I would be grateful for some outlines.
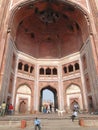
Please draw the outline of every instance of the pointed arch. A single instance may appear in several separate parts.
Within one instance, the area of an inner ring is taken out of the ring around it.
[[[15,111],[19,112],[20,113],[26,113],[30,111],[31,107],[31,91],[30,86],[29,88],[27,84],[22,84],[18,86],[20,87],[17,88],[16,95],[16,100]]]
[[[82,108],[83,110],[83,105],[82,101],[83,103],[82,98],[82,92],[79,86],[80,85],[73,84],[72,84],[68,85],[68,87],[66,89],[66,93],[65,91],[66,95],[67,105],[67,109],[72,110],[73,110],[73,107],[76,102],[79,106],[81,110]]]
[[[25,84],[23,85],[22,85],[17,89],[17,93],[18,93],[31,94],[31,89]]]
[[[39,111],[43,110],[41,109],[43,104],[42,100],[43,94],[44,89],[45,90],[50,90],[48,91],[52,92],[54,99],[53,98],[54,102],[52,102],[53,104],[53,110],[54,112],[57,107],[58,109],[58,101],[57,90],[53,87],[49,85],[44,87],[40,90],[40,102],[39,107],[40,105],[39,110]]]
[[[72,84],[67,88],[66,93],[66,94],[77,93],[79,92],[80,94],[81,90],[80,87],[78,85]]]

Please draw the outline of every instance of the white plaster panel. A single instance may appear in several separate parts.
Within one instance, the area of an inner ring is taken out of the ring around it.
[[[66,94],[68,94],[80,92],[80,88],[79,87],[75,85],[72,85],[67,89]]]
[[[77,74],[73,73],[75,74],[69,74],[71,75],[64,76],[62,80],[64,81],[72,79],[79,78],[81,77],[80,73],[75,73]]]
[[[21,73],[18,72],[17,77],[30,80],[34,80],[34,77],[30,75]]]
[[[27,85],[22,85],[22,86],[18,88],[17,93],[30,94],[31,94],[31,92],[30,88],[27,87]]]

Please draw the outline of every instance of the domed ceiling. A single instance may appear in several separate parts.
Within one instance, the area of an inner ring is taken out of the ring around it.
[[[14,16],[12,30],[12,36],[13,34],[15,38],[16,36],[15,43],[15,44],[18,50],[22,52],[32,56],[36,58],[59,58],[64,57],[70,54],[80,51],[81,48],[83,44],[83,36],[87,38],[88,33],[87,24],[86,26],[86,21],[81,11],[76,7],[68,3],[66,3],[54,0],[45,0],[41,1],[25,3],[23,4],[25,5],[18,6],[17,10]]]

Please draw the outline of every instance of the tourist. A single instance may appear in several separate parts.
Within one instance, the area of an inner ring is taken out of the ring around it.
[[[79,112],[79,106],[76,102],[74,105],[74,110],[78,112]]]
[[[9,108],[9,114],[12,115],[13,113],[13,106],[14,105],[10,104],[8,110]]]
[[[44,105],[43,108],[43,113],[46,113],[46,105]]]
[[[72,115],[71,118],[73,122],[74,120],[77,116],[77,112],[78,111],[74,110]]]
[[[50,102],[50,112],[52,112],[52,104]]]
[[[6,105],[5,101],[3,101],[3,103],[1,105],[1,116],[4,116],[5,115]]]
[[[6,115],[9,115],[9,103],[7,103],[6,106],[6,110],[5,111]]]
[[[34,119],[35,130],[37,130],[37,128],[40,130],[41,130],[41,126],[39,125],[41,125],[41,121],[36,117],[35,121]]]
[[[50,105],[48,103],[47,109],[47,113],[50,113]]]

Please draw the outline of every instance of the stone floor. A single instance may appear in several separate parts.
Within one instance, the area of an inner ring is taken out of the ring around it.
[[[73,124],[69,124],[72,126],[68,127],[67,126],[63,128],[64,127],[59,128],[61,127],[55,128],[41,128],[41,130],[98,130],[98,127],[76,127],[78,128],[74,127],[73,128]],[[24,128],[14,127],[0,127],[0,130],[34,130],[34,127],[32,126]]]

